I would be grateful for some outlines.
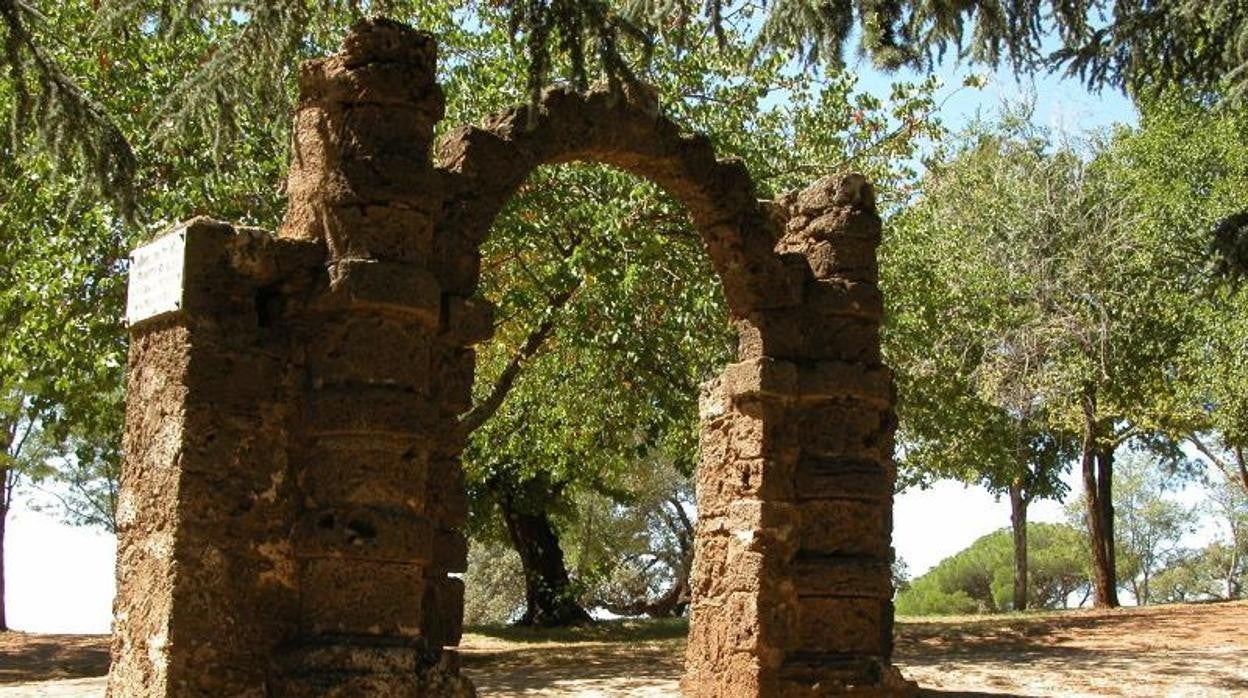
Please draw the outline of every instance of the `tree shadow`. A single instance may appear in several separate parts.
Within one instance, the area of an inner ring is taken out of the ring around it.
[[[0,637],[0,685],[7,684],[49,680],[94,677],[107,675],[110,663],[109,635],[35,635],[17,632],[3,632]]]

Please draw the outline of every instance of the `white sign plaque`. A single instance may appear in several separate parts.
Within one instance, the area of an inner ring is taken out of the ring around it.
[[[152,242],[136,249],[131,253],[128,285],[126,319],[128,325],[133,325],[144,320],[179,310],[182,306],[186,249],[186,229],[175,229]]]

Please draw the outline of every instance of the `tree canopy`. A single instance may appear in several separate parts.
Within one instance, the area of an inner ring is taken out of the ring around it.
[[[14,132],[30,135],[59,162],[92,174],[82,182],[111,197],[131,213],[141,170],[141,145],[128,113],[116,109],[97,81],[128,59],[118,47],[159,33],[178,54],[197,57],[189,64],[168,61],[151,75],[165,87],[156,91],[155,135],[195,128],[226,136],[242,127],[248,114],[285,101],[283,86],[297,58],[322,53],[332,46],[345,18],[379,13],[439,30],[448,23],[427,21],[439,13],[472,34],[472,27],[501,20],[523,58],[521,89],[532,95],[557,78],[583,89],[598,76],[614,86],[645,77],[658,44],[689,55],[717,47],[747,47],[753,55],[841,69],[851,46],[881,67],[931,67],[939,60],[955,57],[993,66],[1006,63],[1019,72],[1060,69],[1079,76],[1091,87],[1114,86],[1141,93],[1151,87],[1182,85],[1209,91],[1224,83],[1237,95],[1245,83],[1245,9],[1232,0],[1185,0],[1170,3],[1026,0],[931,3],[907,0],[835,1],[631,0],[617,4],[596,0],[502,0],[496,3],[438,2],[430,10],[411,2],[346,0],[238,3],[126,1],[55,3],[0,0],[0,65],[11,93]],[[64,48],[76,42],[87,49],[68,56]]]
[[[1013,601],[1012,544],[1010,530],[1002,529],[982,537],[965,549],[940,562],[937,566],[914,580],[895,600],[899,615],[920,615],[990,613],[1011,610]],[[1081,550],[1082,534],[1075,528],[1062,524],[1031,523],[1028,532],[1031,550],[1033,574],[1028,599],[1031,608],[1066,608],[1071,600],[1077,603],[1089,593],[1089,571],[1086,557]]]

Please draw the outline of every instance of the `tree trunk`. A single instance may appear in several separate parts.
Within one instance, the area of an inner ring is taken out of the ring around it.
[[[6,593],[5,588],[4,546],[8,512],[9,508],[6,502],[0,502],[0,633],[8,630],[5,608]],[[8,474],[6,469],[0,467],[0,483],[6,482]],[[0,497],[4,496],[3,489],[0,485]]]
[[[1096,414],[1096,398],[1093,388],[1086,388],[1083,397],[1083,409],[1084,419],[1081,461],[1093,570],[1094,606],[1113,608],[1119,606],[1116,590],[1117,586],[1114,553],[1112,493],[1112,450],[1106,450],[1099,442],[1100,436]]]
[[[16,467],[17,459],[33,427],[33,420],[29,423],[24,435],[19,440],[18,433],[20,420],[16,414],[5,414],[0,420],[0,632],[7,631],[6,598],[4,552],[8,515],[11,509],[18,473]]]
[[[1233,600],[1238,598],[1239,586],[1236,573],[1239,565],[1239,546],[1232,540],[1232,545],[1231,558],[1225,579],[1225,588],[1226,600]],[[2,588],[2,579],[0,579],[0,588]]]
[[[1245,494],[1248,494],[1248,460],[1245,459],[1245,451],[1243,446],[1236,446],[1234,450],[1240,478],[1240,483],[1244,490]]]
[[[577,602],[571,590],[571,584],[557,532],[545,511],[531,513],[517,505],[514,493],[504,485],[495,492],[513,546],[519,554],[524,572],[526,595],[526,611],[517,624],[552,627],[582,624],[592,622],[590,616]]]
[[[1011,521],[1013,537],[1014,559],[1014,577],[1013,606],[1015,611],[1023,611],[1027,609],[1028,589],[1027,512],[1028,503],[1024,496],[1021,481],[1011,483],[1009,491],[1011,507]]]
[[[626,603],[596,602],[609,612],[624,616],[646,615],[652,618],[680,617],[685,613],[691,601],[691,589],[690,580],[693,558],[694,525],[686,514],[679,498],[673,494],[665,503],[665,507],[661,509],[663,521],[678,542],[677,559],[664,559],[676,576],[667,591],[655,599],[642,597],[631,600]],[[673,508],[671,514],[667,512],[666,506]]]

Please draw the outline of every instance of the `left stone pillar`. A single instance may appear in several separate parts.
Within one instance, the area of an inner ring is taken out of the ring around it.
[[[435,371],[444,313],[442,288],[431,271],[434,219],[443,199],[440,176],[428,158],[435,125],[443,113],[443,96],[435,80],[436,49],[432,37],[388,21],[374,20],[354,26],[338,54],[303,65],[288,187],[290,203],[280,236],[323,244],[328,252],[321,287],[311,295],[298,342],[307,371],[299,407],[301,419],[291,454],[298,502],[292,537],[300,591],[297,637],[282,658],[278,695],[323,698],[329,696],[472,696],[472,685],[459,675],[455,653],[443,648],[458,644],[463,592],[460,580],[449,575],[462,571],[467,553],[459,521],[449,520],[444,511],[462,512],[463,489],[443,467],[441,442],[456,431],[455,416],[442,410],[443,396]]]
[[[297,578],[288,531],[293,512],[287,454],[292,387],[299,379],[288,359],[288,339],[277,316],[284,312],[282,298],[297,295],[297,270],[314,269],[319,251],[309,245],[275,241],[271,236],[197,218],[138,250],[131,268],[130,350],[124,459],[118,508],[118,571],[109,695],[115,698],[152,698],[268,695],[269,657],[292,635],[298,600]]]
[[[489,327],[489,313],[444,290],[432,271],[434,214],[442,209],[442,179],[428,157],[434,126],[443,113],[432,37],[377,19],[353,27],[339,54],[303,66],[288,186],[290,206],[278,237],[197,219],[138,251],[130,282],[134,301],[122,491],[119,507],[118,597],[110,694],[113,698],[284,698],[473,696],[472,685],[459,675],[454,647],[459,641],[463,594],[465,494],[458,455],[463,439],[456,421],[471,388],[472,345]]]

